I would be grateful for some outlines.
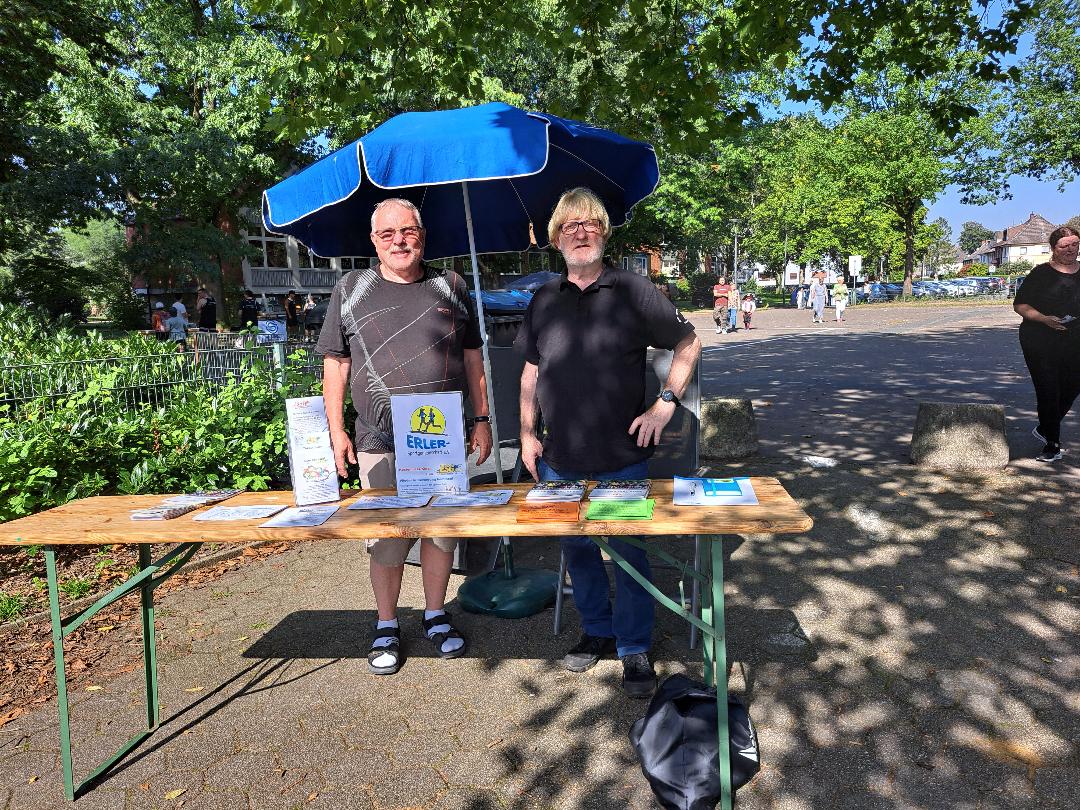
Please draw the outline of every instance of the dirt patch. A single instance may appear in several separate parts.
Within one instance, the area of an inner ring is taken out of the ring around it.
[[[141,616],[138,592],[130,594],[99,613],[64,640],[68,689],[85,689],[141,666],[142,652]],[[7,636],[0,662],[0,727],[56,696],[54,656],[49,620],[24,622],[14,619],[0,626]],[[137,549],[133,546],[73,547],[58,549],[58,579],[61,585],[75,581],[92,583],[88,593],[70,587],[61,593],[61,613],[70,616],[74,602],[84,603],[122,583],[137,570]],[[19,549],[0,552],[0,579],[3,595],[21,597],[25,606],[21,616],[32,616],[48,609],[44,555],[41,550]],[[239,555],[178,573],[154,590],[156,599],[177,588],[196,587],[210,583],[228,571],[286,550],[289,543],[245,547]],[[218,544],[205,544],[188,565],[197,565],[223,550]],[[167,554],[174,544],[155,546],[155,558]]]

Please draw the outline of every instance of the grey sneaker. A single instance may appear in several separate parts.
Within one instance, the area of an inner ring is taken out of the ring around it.
[[[1044,447],[1040,454],[1035,457],[1036,461],[1047,463],[1054,462],[1062,459],[1064,452],[1059,444],[1047,443]]]
[[[623,672],[622,687],[626,694],[635,698],[650,698],[655,691],[657,683],[657,676],[647,653],[635,653],[622,656]]]
[[[562,666],[570,672],[583,672],[594,666],[601,657],[610,655],[615,651],[616,643],[614,638],[606,637],[596,637],[583,633],[579,641],[561,660]]]

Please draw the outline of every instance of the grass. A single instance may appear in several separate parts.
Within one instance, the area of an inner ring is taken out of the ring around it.
[[[63,593],[70,599],[74,601],[87,595],[93,590],[94,582],[86,578],[77,577],[63,581],[59,585],[59,590]]]
[[[24,612],[27,606],[27,602],[26,598],[20,595],[10,595],[6,593],[0,592],[0,622],[7,622],[19,618]]]

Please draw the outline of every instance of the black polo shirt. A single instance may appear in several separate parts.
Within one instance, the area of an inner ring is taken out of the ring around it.
[[[514,344],[528,362],[538,366],[537,395],[546,430],[543,458],[555,470],[591,474],[611,472],[649,458],[654,447],[640,448],[628,432],[631,422],[654,403],[645,396],[646,351],[649,346],[671,350],[695,329],[645,276],[605,266],[598,280],[582,291],[565,277],[548,283],[535,293]]]

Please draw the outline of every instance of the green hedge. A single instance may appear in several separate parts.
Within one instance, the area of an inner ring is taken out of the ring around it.
[[[164,405],[147,404],[135,407],[114,399],[107,383],[112,371],[103,366],[86,391],[52,401],[42,399],[14,410],[13,405],[0,405],[0,521],[5,521],[94,494],[184,492],[202,488],[233,487],[260,490],[288,481],[285,430],[284,395],[274,387],[272,370],[264,363],[257,363],[223,386],[195,384],[173,389]],[[140,338],[111,341],[78,336],[62,328],[47,335],[37,346],[25,341],[20,363],[61,360],[59,346],[68,359],[146,353]],[[314,378],[287,370],[286,389],[303,395],[318,391]],[[0,313],[0,346],[12,329],[10,313]],[[43,326],[39,323],[22,323],[15,326],[25,334]],[[157,350],[156,341],[145,341],[151,349]]]

